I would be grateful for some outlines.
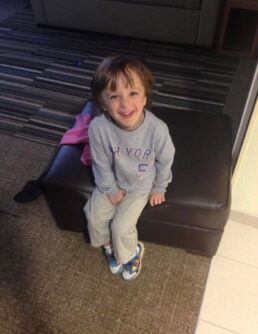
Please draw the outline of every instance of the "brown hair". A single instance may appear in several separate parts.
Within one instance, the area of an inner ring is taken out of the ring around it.
[[[134,85],[133,84],[132,72],[136,73],[139,77],[144,87],[148,105],[149,101],[149,97],[154,83],[154,78],[152,74],[149,70],[144,64],[132,57],[123,55],[105,57],[98,67],[93,77],[91,85],[91,89],[92,95],[96,102],[101,106],[101,95],[102,91],[108,87],[112,90],[116,90],[119,77],[122,75],[125,79],[126,85],[127,83],[130,87]]]

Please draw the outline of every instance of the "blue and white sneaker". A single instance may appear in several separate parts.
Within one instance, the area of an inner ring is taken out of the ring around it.
[[[122,264],[119,264],[115,258],[114,255],[112,248],[104,248],[104,253],[106,257],[108,262],[109,268],[112,274],[120,274],[122,272],[123,268]]]
[[[126,281],[129,281],[135,279],[140,273],[141,268],[142,264],[142,258],[144,254],[144,245],[142,242],[138,242],[136,253],[136,255],[127,263],[123,265],[123,269],[122,276]]]

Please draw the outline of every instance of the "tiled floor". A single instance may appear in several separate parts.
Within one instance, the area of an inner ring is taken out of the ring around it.
[[[258,218],[250,217],[232,212],[216,255],[212,261],[205,293],[197,327],[195,334],[258,334]]]

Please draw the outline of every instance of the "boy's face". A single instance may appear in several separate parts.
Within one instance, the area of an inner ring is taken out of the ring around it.
[[[137,128],[141,124],[144,119],[144,108],[146,104],[147,100],[144,87],[141,80],[137,74],[133,72],[131,72],[133,84],[131,88],[129,84],[127,84],[124,76],[120,76],[118,80],[116,90],[112,92],[109,87],[108,87],[101,92],[102,106],[104,111],[108,112],[118,126],[126,130],[132,130]]]

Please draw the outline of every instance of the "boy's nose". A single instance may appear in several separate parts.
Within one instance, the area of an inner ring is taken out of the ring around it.
[[[120,103],[120,104],[122,108],[126,108],[127,107],[129,103],[129,99],[126,97],[122,97]]]

